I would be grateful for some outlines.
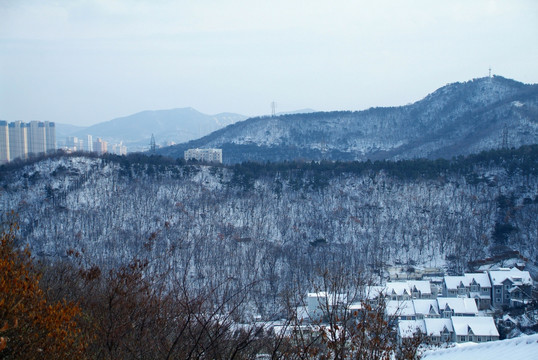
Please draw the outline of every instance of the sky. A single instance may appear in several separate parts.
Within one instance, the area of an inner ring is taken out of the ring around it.
[[[538,83],[538,0],[427,0],[423,1],[349,0],[190,0],[0,0],[0,120],[36,120],[86,126],[145,110],[192,107],[206,114],[230,112],[251,116],[270,114],[273,100],[278,112],[309,108],[320,111],[343,110],[359,110],[380,106],[398,106],[417,101],[445,84],[487,76],[490,66],[492,73],[527,83]]]

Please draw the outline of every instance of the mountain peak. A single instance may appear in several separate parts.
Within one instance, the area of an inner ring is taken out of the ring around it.
[[[201,137],[234,122],[246,119],[243,115],[229,113],[225,115],[210,115],[204,114],[191,107],[158,110],[147,110],[135,113],[131,115],[120,117],[85,128],[69,134],[69,135],[84,138],[87,134],[96,137],[100,137],[107,141],[114,143],[122,142],[127,146],[129,151],[139,151],[147,149],[151,135],[153,134],[158,144],[164,144],[168,142],[178,143]]]
[[[506,137],[509,147],[536,143],[538,136],[537,118],[538,110],[538,86],[525,84],[498,76],[494,76],[449,84],[440,88],[416,103],[400,107],[378,108],[354,112],[321,112],[252,118],[225,128],[195,141],[160,150],[163,155],[181,157],[185,149],[195,147],[218,147],[223,149],[223,161],[229,163],[246,161],[319,160],[335,160],[398,159],[424,157],[435,158],[442,157],[449,158],[499,147],[504,143],[500,140]],[[510,123],[511,133],[505,134],[505,123]]]

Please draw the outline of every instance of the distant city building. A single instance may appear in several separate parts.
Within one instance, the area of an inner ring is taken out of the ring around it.
[[[10,158],[13,159],[18,159],[16,158],[26,159],[28,155],[28,125],[20,121],[16,121],[9,124],[9,136]]]
[[[112,153],[118,155],[126,155],[127,153],[127,147],[122,144],[124,143],[120,142],[120,144],[116,144],[112,145],[111,150]]]
[[[66,144],[67,150],[72,151],[83,151],[84,149],[84,141],[77,137],[71,136],[66,138]]]
[[[92,135],[87,135],[86,143],[86,147],[83,149],[88,152],[93,152],[93,140]]]
[[[55,151],[57,147],[56,140],[55,123],[51,122],[45,122],[45,141],[46,153],[54,152]]]
[[[100,155],[107,153],[108,149],[108,143],[100,138],[97,138],[93,143],[93,151]]]
[[[9,132],[8,123],[5,121],[0,121],[0,164],[4,163],[9,162],[10,158],[9,136]]]
[[[80,138],[72,136],[66,138],[64,150],[71,152],[77,151],[84,152],[94,152],[100,155],[104,154],[108,152],[118,155],[127,155],[127,148],[121,141],[119,144],[115,144],[111,145],[106,141],[101,138],[97,138],[94,142],[92,135],[86,135],[85,139]]]
[[[8,124],[6,121],[0,121],[0,164],[8,162],[19,158],[24,159],[28,158],[29,154],[37,155],[51,153],[56,150],[56,143],[55,124],[52,122],[43,122],[33,121],[29,123],[18,121],[12,122]]]
[[[195,160],[199,161],[208,162],[222,163],[222,149],[200,149],[189,149],[185,151],[184,156],[185,160]]]

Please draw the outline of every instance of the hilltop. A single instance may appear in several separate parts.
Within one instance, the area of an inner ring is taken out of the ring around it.
[[[370,160],[388,159],[393,160],[419,158],[449,158],[502,147],[517,147],[538,142],[538,85],[529,85],[498,76],[445,85],[418,102],[405,106],[376,108],[360,111],[319,112],[252,118],[228,126],[199,139],[158,150],[159,154],[174,157],[182,157],[185,149],[214,147],[223,149],[223,159],[225,163],[239,163],[245,161],[324,160]]]

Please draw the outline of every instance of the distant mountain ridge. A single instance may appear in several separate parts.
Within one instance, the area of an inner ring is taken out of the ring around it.
[[[538,84],[529,85],[497,76],[446,85],[413,104],[397,107],[373,108],[361,111],[320,112],[251,118],[228,126],[202,138],[178,145],[161,149],[157,152],[167,156],[182,157],[185,149],[199,147],[204,148],[211,147],[223,148],[224,163],[236,163],[247,161],[319,160],[346,160],[426,158],[449,158],[504,146],[517,147],[522,145],[538,143]]]
[[[204,114],[190,107],[164,110],[149,110],[99,123],[94,125],[71,133],[71,136],[83,137],[89,135],[102,138],[107,141],[114,143],[122,142],[128,147],[129,151],[146,149],[149,145],[152,133],[154,136],[157,144],[172,142],[178,143],[188,141],[210,133],[235,122],[243,120],[248,117],[239,114],[229,113],[221,113],[214,115]]]

